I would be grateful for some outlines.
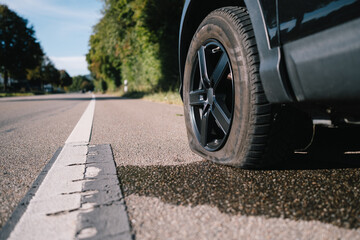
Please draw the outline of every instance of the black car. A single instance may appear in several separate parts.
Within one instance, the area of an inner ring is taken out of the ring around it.
[[[360,0],[222,0],[186,0],[181,21],[179,43],[179,56],[181,79],[181,93],[184,103],[185,118],[190,147],[193,151],[209,160],[223,164],[247,168],[262,168],[283,160],[296,149],[303,149],[309,146],[314,135],[314,123],[340,129],[346,129],[360,125]],[[340,147],[329,151],[347,151]],[[353,140],[355,145],[360,142],[358,138]]]

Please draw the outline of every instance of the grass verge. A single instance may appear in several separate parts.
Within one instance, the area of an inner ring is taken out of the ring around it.
[[[123,93],[119,94],[123,97],[135,99],[142,99],[151,101],[156,102],[160,102],[170,104],[178,105],[182,106],[183,104],[179,93],[171,91],[167,92],[153,92],[153,93],[137,91],[133,91],[131,92]]]
[[[32,93],[0,93],[0,97],[12,97],[27,96],[33,96],[36,94]]]

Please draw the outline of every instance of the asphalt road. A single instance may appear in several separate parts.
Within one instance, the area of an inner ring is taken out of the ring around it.
[[[182,107],[139,100],[120,99],[108,96],[97,96],[91,141],[92,144],[111,144],[128,211],[133,233],[136,239],[360,239],[360,177],[359,166],[356,161],[360,156],[355,154],[344,157],[355,159],[355,165],[325,164],[320,154],[316,159],[304,155],[298,154],[289,159],[288,164],[276,170],[251,171],[216,165],[206,161],[191,153],[187,144]],[[0,100],[0,202],[0,226],[2,226],[44,165],[64,142],[85,109],[91,97],[90,95],[61,95]],[[335,162],[339,159],[330,159]]]
[[[65,141],[78,121],[89,102],[90,95],[82,101],[80,97],[85,97],[82,95],[55,95],[51,96],[24,97],[10,98],[0,98],[0,105],[0,204],[0,226],[3,226],[10,215],[19,202],[24,196],[33,182],[46,164],[51,158],[57,149],[63,146]]]

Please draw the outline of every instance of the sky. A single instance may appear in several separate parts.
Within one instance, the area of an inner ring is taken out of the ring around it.
[[[36,38],[40,43],[45,53],[52,61],[59,70],[64,69],[72,76],[89,74],[85,56],[89,50],[88,42],[92,32],[92,28],[101,18],[102,0],[0,0],[0,4],[6,4],[10,9],[14,11],[20,16],[28,20],[30,25],[34,27]]]

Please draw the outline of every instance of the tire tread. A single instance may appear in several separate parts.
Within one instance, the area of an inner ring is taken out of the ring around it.
[[[265,166],[270,165],[283,158],[281,151],[274,151],[274,149],[269,150],[269,142],[272,141],[272,133],[273,111],[272,106],[267,100],[261,81],[259,73],[260,58],[257,47],[255,36],[249,15],[246,9],[241,7],[226,7],[215,10],[216,14],[225,14],[233,21],[240,36],[243,41],[243,47],[247,50],[246,59],[249,65],[250,82],[251,100],[251,108],[252,117],[250,117],[250,122],[252,130],[248,137],[248,152],[240,167],[251,168],[261,168]],[[282,145],[283,138],[276,142],[281,146],[286,146],[286,142]]]

